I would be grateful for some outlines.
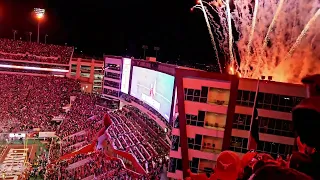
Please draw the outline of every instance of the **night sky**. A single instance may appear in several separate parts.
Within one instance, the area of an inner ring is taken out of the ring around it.
[[[44,42],[44,35],[49,34],[47,42],[55,44],[66,44],[76,47],[78,52],[83,51],[83,53],[92,56],[94,55],[102,57],[103,54],[125,56],[133,56],[140,59],[143,55],[142,45],[148,45],[150,49],[146,52],[148,56],[155,56],[154,46],[160,47],[160,51],[159,60],[163,62],[174,61],[180,57],[180,60],[205,63],[210,64],[215,64],[214,55],[206,25],[201,11],[190,12],[190,8],[196,3],[195,0],[176,0],[172,1],[154,0],[112,0],[77,0],[0,0],[0,37],[7,38],[13,38],[12,28],[18,30],[17,38],[26,39],[26,32],[33,31],[32,38],[36,42],[37,22],[32,14],[33,8],[38,7],[46,9],[45,21],[41,24],[40,37],[40,41]]]

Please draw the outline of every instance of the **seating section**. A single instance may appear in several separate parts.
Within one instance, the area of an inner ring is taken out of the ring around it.
[[[97,124],[97,122],[101,121],[103,116],[106,112],[105,108],[98,106],[95,105],[98,98],[97,95],[91,94],[79,94],[71,106],[72,106],[71,111],[69,111],[64,120],[63,123],[57,131],[57,135],[63,139],[64,138],[68,136],[87,129],[96,129],[100,130],[102,125]]]
[[[87,94],[80,92],[80,85],[77,81],[66,78],[47,76],[46,77],[8,74],[0,74],[0,82],[2,85],[0,88],[0,133],[17,132],[25,131],[28,132],[33,132],[35,128],[40,128],[41,131],[55,131],[58,138],[49,139],[50,141],[48,156],[46,160],[41,160],[46,167],[45,178],[55,180],[57,179],[88,178],[94,177],[98,179],[128,179],[139,176],[139,179],[158,179],[161,165],[166,162],[166,156],[169,151],[169,147],[165,141],[165,134],[160,127],[156,124],[145,114],[133,107],[129,106],[125,106],[123,111],[110,112],[113,123],[109,129],[110,136],[114,141],[116,149],[127,151],[134,155],[143,168],[148,172],[147,176],[140,176],[126,169],[121,159],[109,157],[101,151],[97,150],[90,154],[79,154],[60,162],[59,160],[62,156],[66,157],[70,154],[90,144],[94,143],[97,137],[97,133],[104,127],[103,120],[104,114],[107,113],[107,109],[97,105],[98,95],[94,94]],[[53,117],[62,116],[64,117],[61,123],[52,121]],[[70,110],[66,113],[62,108],[70,105]],[[75,96],[75,100],[70,103],[70,96]]]
[[[159,165],[155,167],[161,167],[166,161],[166,155],[168,155],[169,150],[169,146],[164,145],[158,142],[161,141],[164,143],[164,140],[159,138],[155,132],[151,132],[154,128],[145,128],[144,121],[140,119],[146,116],[138,115],[138,119],[130,110],[130,106],[126,105],[123,109],[110,113],[110,116],[113,123],[108,129],[108,134],[112,140],[114,148],[123,151],[128,152],[134,155],[142,167],[148,172],[150,176],[154,177],[158,177],[160,172],[157,168],[154,168],[154,164]]]
[[[0,125],[0,133],[11,132],[17,132],[33,130],[33,128],[39,128],[43,131],[54,131],[57,127],[56,123],[51,121],[52,117],[61,114],[62,108],[69,103],[70,96],[80,90],[80,84],[76,81],[71,79],[58,77],[45,77],[21,75],[5,74],[0,74]]]
[[[124,167],[124,165],[121,160],[113,158],[107,157],[103,151],[96,151],[96,152],[89,154],[91,155],[86,155],[79,158],[79,157],[80,156],[73,158],[78,160],[80,159],[84,159],[87,161],[82,161],[83,164],[79,164],[76,166],[74,166],[75,159],[67,162],[62,162],[61,165],[61,175],[62,179],[82,179],[90,177],[96,177],[96,179],[100,179],[116,177],[120,174],[130,174]]]
[[[122,98],[129,102],[133,101],[138,104],[149,110],[149,111],[153,113],[152,114],[156,115],[159,119],[165,123],[167,127],[171,129],[171,127],[167,120],[157,111],[153,108],[147,104],[140,100],[132,96],[126,94],[122,94],[121,97]]]
[[[73,47],[48,44],[44,44],[33,42],[26,42],[17,40],[7,39],[0,39],[0,59],[17,60],[33,61],[46,63],[69,64],[70,60],[74,50]]]

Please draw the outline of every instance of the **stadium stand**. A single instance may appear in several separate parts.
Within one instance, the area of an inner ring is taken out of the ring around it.
[[[44,44],[32,42],[26,42],[17,40],[5,39],[0,39],[0,59],[18,60],[33,61],[47,63],[68,64],[70,60],[74,50],[73,47],[63,46],[48,44]]]
[[[169,144],[166,139],[166,134],[153,119],[137,107],[130,105],[126,105],[120,110],[113,111],[98,105],[99,96],[94,94],[86,94],[81,92],[79,82],[66,78],[50,76],[37,76],[0,73],[0,126],[1,140],[5,144],[8,138],[7,133],[25,132],[32,134],[37,129],[56,133],[57,138],[46,138],[50,142],[48,155],[44,151],[34,154],[38,157],[33,164],[40,164],[36,169],[27,169],[29,177],[35,177],[45,172],[45,179],[50,180],[96,179],[101,180],[160,179],[165,168],[169,166],[168,161]],[[318,180],[318,172],[319,154],[315,149],[303,144],[298,148],[302,148],[300,154],[293,157],[289,156],[284,160],[280,156],[276,159],[266,153],[249,152],[240,159],[236,153],[229,151],[222,151],[217,159],[217,164],[213,172],[196,174],[190,173],[189,179],[207,179],[211,176],[215,179],[241,180],[254,179],[312,179],[308,175]],[[7,39],[0,39],[0,60],[22,61],[20,60],[44,63],[68,64],[73,53],[73,47],[39,44],[31,42],[15,41]],[[98,137],[107,135],[107,145],[111,146],[116,150],[131,154],[137,161],[146,173],[142,174],[135,173],[127,167],[127,160],[108,155],[104,149],[97,148]],[[161,115],[148,105],[128,95],[123,95],[122,98],[129,102],[132,101],[144,107],[160,118],[170,128],[169,124]],[[104,116],[107,112],[110,116],[111,124],[105,124]],[[8,146],[0,144],[0,158]],[[61,124],[51,120],[55,117],[63,117]],[[313,154],[304,154],[305,150],[311,148]],[[70,106],[70,111],[66,112],[62,109],[66,106]],[[224,160],[232,163],[227,166],[223,165]],[[75,97],[73,102],[71,97]]]
[[[15,132],[28,131],[34,128],[39,128],[43,131],[53,131],[57,127],[56,123],[51,121],[52,117],[60,114],[63,106],[67,105],[71,95],[80,89],[80,84],[73,80],[67,78],[55,77],[46,77],[22,75],[4,74],[0,74],[0,125],[1,123],[0,132]]]

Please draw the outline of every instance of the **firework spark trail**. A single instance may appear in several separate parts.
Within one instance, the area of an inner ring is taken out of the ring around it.
[[[211,10],[215,11],[217,13],[219,12],[209,3],[205,1],[202,1],[202,3],[204,3],[211,8]]]
[[[259,4],[259,0],[255,0],[254,12],[252,22],[251,29],[249,37],[248,45],[247,50],[247,58],[246,58],[244,67],[247,67],[250,55],[251,55],[251,45],[253,37],[254,31],[255,31],[255,27],[257,19],[257,15]],[[245,75],[246,75],[247,71],[244,71]]]
[[[210,18],[208,18],[209,22],[210,25],[215,28],[218,29],[219,27],[217,23],[215,23],[214,18],[205,6],[205,10],[207,14],[207,16],[208,14]],[[196,5],[191,8],[195,9],[198,9],[202,11],[201,5]],[[217,34],[221,36],[220,33],[218,33],[215,29],[215,34]]]
[[[290,58],[291,58],[293,53],[300,43],[302,39],[306,34],[312,24],[313,23],[314,23],[320,14],[320,9],[318,9],[316,13],[314,15],[305,26],[304,28],[293,45],[287,54],[284,59],[284,63],[285,62]]]
[[[229,36],[228,32],[227,28],[228,29],[226,14],[226,13],[223,12],[225,11],[219,11],[218,16],[219,14],[220,19],[220,23],[222,28],[222,32],[221,33],[223,34],[222,38],[219,42],[220,47],[222,47],[221,50],[225,53],[223,54],[228,55],[229,52],[228,47],[228,41],[225,39],[229,39],[228,36]],[[226,58],[225,60],[227,60]]]
[[[234,67],[234,63],[233,48],[233,36],[232,32],[231,17],[229,2],[231,0],[227,0],[226,3],[227,18],[228,24],[229,40],[229,47],[230,59],[232,68]],[[237,69],[239,67],[238,65]]]
[[[264,50],[266,47],[268,43],[269,39],[269,35],[272,29],[275,24],[278,17],[281,11],[282,7],[284,3],[284,0],[280,0],[275,14],[269,27],[263,43],[262,49],[261,49],[259,58],[257,66],[254,71],[253,74],[254,74],[261,69],[260,65],[263,60],[262,58]]]
[[[209,11],[207,7],[205,7],[205,10],[208,16],[209,16],[208,21],[209,19],[210,25],[213,27],[214,31],[214,35],[215,33],[218,37],[218,38],[222,37],[222,35],[219,30],[220,26],[218,23],[216,23],[214,18],[210,12]],[[215,9],[209,4],[208,5],[212,8],[210,9]]]
[[[220,39],[224,38],[223,37],[222,33],[219,31],[220,27],[221,26],[217,23],[216,22],[214,18],[210,12],[209,11],[207,7],[205,7],[205,10],[208,16],[209,16],[208,21],[209,19],[209,23],[213,28],[215,36],[216,34],[219,42],[220,40]],[[195,5],[191,8],[194,9],[198,9],[202,11],[201,5]],[[214,12],[218,13],[217,12],[211,5],[207,3],[211,8]],[[204,0],[203,2],[205,2]]]
[[[204,15],[205,19],[208,29],[212,44],[214,51],[215,51],[216,59],[218,63],[220,73],[222,73],[221,65],[219,59],[218,53],[215,42],[211,29],[211,27],[209,23],[208,17],[203,4],[202,0],[199,0],[200,4],[202,8],[202,11]]]

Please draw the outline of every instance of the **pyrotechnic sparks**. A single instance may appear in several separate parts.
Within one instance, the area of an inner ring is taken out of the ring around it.
[[[218,51],[217,50],[216,45],[213,34],[211,28],[211,26],[210,26],[207,14],[203,4],[202,0],[199,0],[200,6],[201,4],[202,11],[204,15],[205,19],[208,29],[211,40],[212,45],[215,53],[216,59],[217,60],[220,72],[221,74],[222,72],[221,65],[219,59]]]
[[[264,51],[268,43],[269,39],[269,35],[273,28],[276,22],[276,20],[277,20],[281,10],[284,2],[284,0],[280,0],[275,14],[270,25],[269,26],[267,33],[264,40],[263,45],[260,51],[261,54],[260,55],[258,58],[259,58],[257,67],[260,67],[260,64],[263,63],[263,60],[261,56],[265,55],[264,54]],[[255,76],[257,72],[259,72],[260,69],[256,68],[253,73],[254,75]]]
[[[320,4],[319,0],[303,0],[299,1],[285,0],[255,0],[254,2],[246,0],[235,0],[230,4],[230,0],[223,1],[221,0],[214,0],[209,2],[202,1],[209,9],[206,13],[209,17],[209,24],[213,27],[212,29],[217,41],[217,46],[229,63],[227,72],[231,74],[236,74],[240,77],[241,75],[247,78],[259,78],[262,76],[272,76],[272,80],[284,82],[299,83],[301,78],[308,74],[320,73],[320,36],[317,36],[320,28],[319,8]],[[238,66],[235,66],[236,62],[235,57],[239,58],[241,63],[240,70],[243,74],[238,74]],[[233,46],[234,39],[236,43],[238,52]],[[219,18],[215,18],[217,14]],[[209,14],[214,12],[214,15]]]
[[[306,34],[310,27],[316,20],[320,14],[320,9],[318,9],[318,10],[315,14],[309,21],[306,25],[305,27],[299,36],[296,41],[291,48],[287,54],[284,59],[284,63],[285,62],[290,58],[291,58],[293,53],[300,43],[302,39]]]
[[[244,62],[244,67],[247,67],[248,65],[248,59],[250,58],[251,52],[251,45],[253,37],[254,31],[255,31],[255,27],[257,15],[259,4],[259,0],[255,0],[255,3],[253,17],[252,22],[251,29],[249,37],[249,40],[247,50],[247,56]],[[247,68],[244,73],[246,76],[246,72],[249,70]]]
[[[227,0],[226,2],[226,6],[227,20],[228,24],[229,40],[229,47],[230,63],[233,68],[234,66],[236,61],[235,60],[233,54],[233,40],[232,27],[231,20],[230,5],[229,7],[230,2],[229,1],[231,0]]]

